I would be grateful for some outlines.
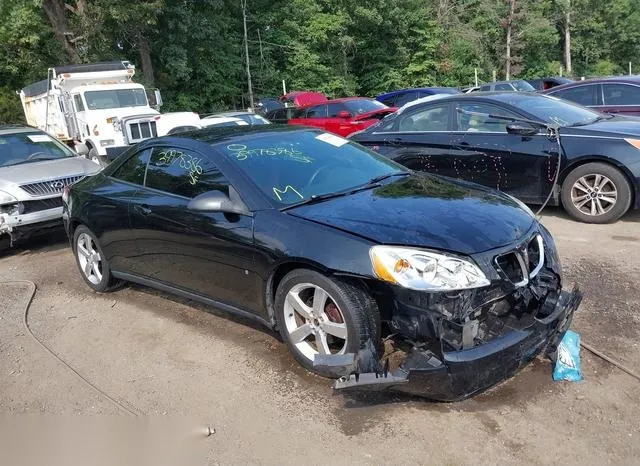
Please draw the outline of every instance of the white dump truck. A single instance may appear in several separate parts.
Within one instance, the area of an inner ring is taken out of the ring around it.
[[[97,163],[121,152],[123,147],[152,137],[165,135],[176,126],[199,121],[198,115],[191,112],[179,112],[160,115],[158,110],[162,103],[159,89],[149,93],[141,84],[132,81],[136,68],[126,60],[101,63],[62,66],[49,69],[47,79],[30,85],[21,90],[20,95],[27,123],[53,135]]]

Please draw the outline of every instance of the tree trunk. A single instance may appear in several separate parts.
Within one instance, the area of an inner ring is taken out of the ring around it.
[[[572,68],[571,45],[571,33],[570,29],[571,21],[571,11],[570,2],[568,2],[567,7],[565,13],[565,62],[566,72],[568,76],[572,76]]]
[[[251,77],[248,45],[247,22],[247,17],[246,13],[247,5],[247,0],[242,0],[241,3],[243,19],[244,33],[245,59],[246,57],[246,69],[248,85],[249,99],[250,107],[253,108],[255,107],[254,100]]]
[[[506,52],[505,69],[505,79],[510,81],[511,75],[511,58],[512,36],[512,27],[514,18],[515,10],[515,6],[516,0],[510,0],[510,10],[507,22]]]
[[[140,34],[137,39],[137,45],[140,56],[143,77],[147,86],[153,87],[155,83],[153,66],[150,54],[150,47],[147,38]]]
[[[71,62],[77,64],[82,62],[81,58],[73,44],[69,42],[68,38],[72,36],[71,32],[69,29],[65,11],[65,6],[63,1],[59,0],[44,0],[43,7],[52,27],[55,38],[65,50]]]

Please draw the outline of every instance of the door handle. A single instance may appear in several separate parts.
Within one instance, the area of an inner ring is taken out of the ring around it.
[[[392,145],[398,145],[404,142],[404,141],[402,138],[398,137],[394,138],[389,138],[384,141]]]
[[[143,215],[147,215],[151,214],[152,210],[150,209],[148,205],[144,204],[142,205],[135,205],[135,210],[139,212],[139,213]]]

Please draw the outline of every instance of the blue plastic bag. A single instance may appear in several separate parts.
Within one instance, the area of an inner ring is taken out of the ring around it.
[[[557,354],[557,358],[554,370],[553,377],[554,381],[564,380],[569,381],[581,381],[582,377],[580,355],[580,335],[574,331],[568,330],[565,334],[558,347]]]

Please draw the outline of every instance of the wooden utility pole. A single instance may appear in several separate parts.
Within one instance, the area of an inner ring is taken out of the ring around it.
[[[565,65],[568,77],[572,75],[572,68],[571,45],[571,33],[570,29],[571,23],[571,0],[566,0],[565,11],[565,50]]]
[[[246,10],[247,4],[247,0],[241,0],[241,4],[243,17],[244,35],[245,56],[246,60],[246,68],[248,88],[250,105],[251,108],[254,108],[254,99],[252,87],[248,46],[247,21]]]
[[[507,21],[507,26],[506,49],[506,53],[505,74],[506,80],[510,80],[511,74],[511,60],[512,38],[512,27],[514,19],[515,12],[515,8],[516,0],[509,0],[510,4],[510,8],[509,15]]]

